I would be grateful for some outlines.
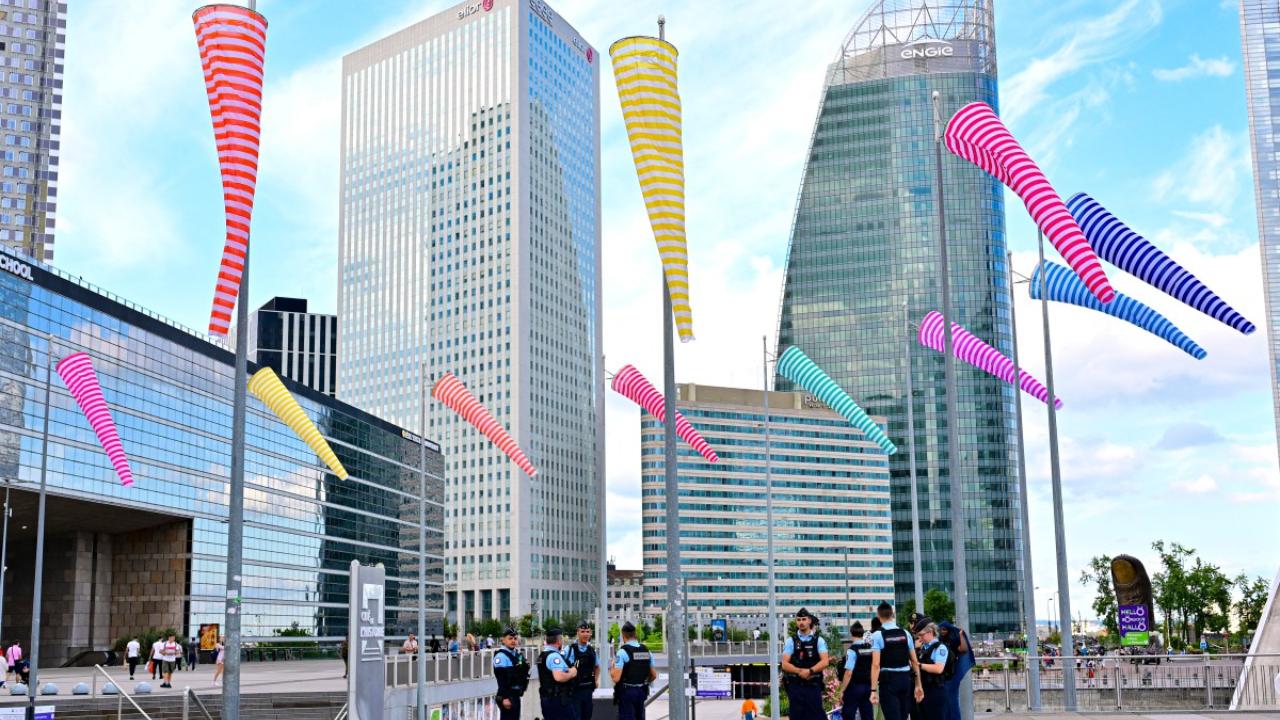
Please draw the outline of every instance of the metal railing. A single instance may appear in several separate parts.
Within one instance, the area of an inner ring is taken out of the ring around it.
[[[128,699],[131,705],[147,720],[152,720],[150,717],[126,691],[114,680],[110,676],[101,665],[94,665],[94,667],[110,684],[116,688],[118,696],[117,720],[121,720],[123,708],[123,700]]]
[[[700,657],[716,657],[746,655],[769,655],[769,640],[729,641],[690,640],[689,644],[691,656]]]
[[[211,714],[198,695],[189,687],[184,687],[183,694],[183,720],[189,720],[189,716],[191,700],[193,700],[204,716],[208,720],[214,720]]]
[[[497,648],[474,651],[427,653],[427,665],[425,681],[429,683],[447,683],[480,680],[494,677],[493,658]],[[417,686],[418,655],[388,651],[385,657],[387,687],[397,688]],[[515,650],[524,655],[526,661],[533,665],[537,654],[532,647],[520,647]]]
[[[1243,685],[1237,706],[1244,708],[1275,708],[1280,701],[1273,682],[1280,672],[1280,655],[1255,655],[1248,673],[1244,673],[1244,655],[1107,655],[1074,656],[1068,659],[1076,668],[1076,690],[1079,710],[1088,712],[1148,710],[1219,710],[1231,708],[1238,687]],[[1026,659],[1022,656],[981,657],[971,672],[977,712],[1028,711]],[[1063,657],[1042,657],[1037,659],[1040,663],[1041,710],[1061,710],[1063,702]]]

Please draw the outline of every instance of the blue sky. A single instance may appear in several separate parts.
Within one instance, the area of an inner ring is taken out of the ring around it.
[[[1202,0],[1007,0],[996,7],[1002,115],[1064,195],[1084,189],[1189,267],[1261,327],[1264,320],[1236,5]],[[1056,379],[1067,408],[1060,414],[1071,579],[1093,554],[1131,552],[1154,562],[1148,545],[1162,538],[1184,542],[1230,571],[1273,577],[1280,487],[1264,333],[1244,337],[1117,272],[1109,273],[1118,289],[1153,304],[1210,351],[1200,362],[1121,323],[1068,307],[1053,309]],[[602,51],[618,36],[652,32],[658,12],[668,15],[668,37],[681,48],[695,342],[678,348],[679,381],[758,386],[760,337],[774,335],[789,228],[825,69],[868,1],[619,3],[560,0],[552,5]],[[123,0],[75,2],[69,17],[56,265],[194,328],[205,327],[222,240],[222,209],[209,118],[189,16],[194,5]],[[340,56],[449,5],[443,2],[263,0],[258,7],[270,19],[261,170],[254,226],[253,307],[276,294],[309,297],[318,311],[335,310]],[[609,368],[631,362],[656,379],[660,366],[659,265],[641,204],[611,77],[602,81],[605,346]],[[623,566],[640,566],[638,411],[612,393],[608,400],[609,548]],[[1044,406],[1029,402],[1027,442],[1038,608],[1055,583]],[[1016,268],[1028,274],[1034,265],[1034,229],[1016,196],[1007,194],[1008,228]],[[1020,340],[1026,367],[1043,377],[1038,308],[1019,294]],[[1087,615],[1089,594],[1073,587],[1073,605]]]

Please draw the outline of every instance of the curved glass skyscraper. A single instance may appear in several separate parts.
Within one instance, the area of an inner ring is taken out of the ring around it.
[[[997,108],[993,0],[882,0],[861,18],[828,71],[794,219],[779,330],[779,349],[798,344],[872,415],[884,416],[900,452],[891,458],[895,593],[900,602],[913,596],[910,493],[906,436],[905,347],[910,333],[924,585],[953,594],[948,462],[943,356],[914,343],[915,324],[929,311],[942,309],[939,281],[932,91],[940,92],[943,121],[968,102],[983,101]],[[1021,528],[1016,464],[1015,397],[1010,386],[957,362],[957,399],[972,632],[1004,632],[1019,630]],[[998,183],[981,170],[948,154],[943,163],[951,285],[957,321],[1007,354],[1011,351],[1003,193]],[[778,377],[778,390],[792,390],[790,382]]]

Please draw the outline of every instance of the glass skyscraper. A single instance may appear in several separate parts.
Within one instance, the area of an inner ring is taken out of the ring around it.
[[[41,664],[55,666],[84,648],[110,647],[117,639],[152,628],[175,628],[180,636],[195,637],[202,624],[223,624],[226,599],[227,515],[234,363],[232,353],[202,336],[40,263],[0,251],[0,485],[15,514],[6,527],[5,637],[26,640],[30,632],[36,508],[42,464],[47,456],[47,501]],[[246,432],[242,614],[245,641],[278,641],[277,632],[295,625],[312,639],[336,643],[347,635],[348,570],[351,560],[386,566],[387,635],[402,637],[415,630],[418,601],[420,461],[425,449],[427,609],[433,619],[443,616],[443,465],[438,445],[394,425],[286,378],[284,382],[352,476],[340,481],[302,440],[255,398],[249,398]],[[123,488],[91,428],[49,362],[80,350],[90,355],[137,482]]]
[[[1280,79],[1280,4],[1272,0],[1241,0],[1241,23],[1244,65],[1251,136],[1258,229],[1263,271],[1274,407],[1277,421],[1277,432],[1280,433]]]
[[[774,507],[775,573],[779,611],[789,615],[803,605],[829,624],[848,626],[854,618],[867,622],[878,602],[893,598],[889,471],[883,450],[835,412],[801,392],[770,392],[770,452]],[[677,408],[715,449],[721,460],[711,464],[681,440],[678,445],[681,573],[688,609],[755,625],[767,619],[767,531],[763,391],[688,384],[677,387]],[[646,412],[641,418],[643,575],[643,615],[663,615],[666,605],[666,498],[663,426]]]
[[[407,427],[418,427],[424,368],[428,382],[450,371],[459,377],[527,452],[540,474],[531,480],[469,424],[439,402],[426,402],[427,433],[441,442],[447,462],[446,579],[450,615],[505,618],[532,612],[544,617],[586,612],[597,605],[604,554],[600,509],[604,498],[603,393],[600,314],[599,53],[542,0],[485,0],[460,4],[344,57],[342,98],[338,397]]]
[[[25,255],[47,261],[52,259],[57,194],[67,3],[59,0],[0,0],[0,133],[3,137],[0,153],[0,244],[17,250]]]
[[[958,511],[965,519],[971,631],[1006,632],[1020,629],[1020,548],[1024,538],[1018,512],[1014,389],[962,363],[956,363],[959,454],[965,505],[955,511],[950,507],[945,392],[942,355],[915,344],[915,326],[931,310],[942,310],[937,255],[933,91],[940,92],[943,122],[964,105],[975,100],[998,106],[992,0],[884,0],[869,9],[846,39],[840,57],[829,67],[798,201],[788,257],[778,339],[780,350],[797,344],[872,415],[885,417],[899,452],[891,457],[895,593],[900,602],[914,595],[907,448],[904,343],[913,343],[910,369],[914,383],[915,447],[918,468],[924,586],[953,593],[951,527]],[[1008,355],[1012,347],[1002,186],[978,168],[947,154],[943,162],[951,284],[957,321]],[[791,383],[778,377],[778,389],[791,389]]]

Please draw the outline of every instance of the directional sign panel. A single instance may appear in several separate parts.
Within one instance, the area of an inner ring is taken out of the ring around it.
[[[348,643],[351,657],[348,688],[348,704],[351,720],[383,720],[385,681],[384,655],[386,606],[385,601],[385,572],[382,566],[363,566],[357,561],[352,561],[350,570]]]

